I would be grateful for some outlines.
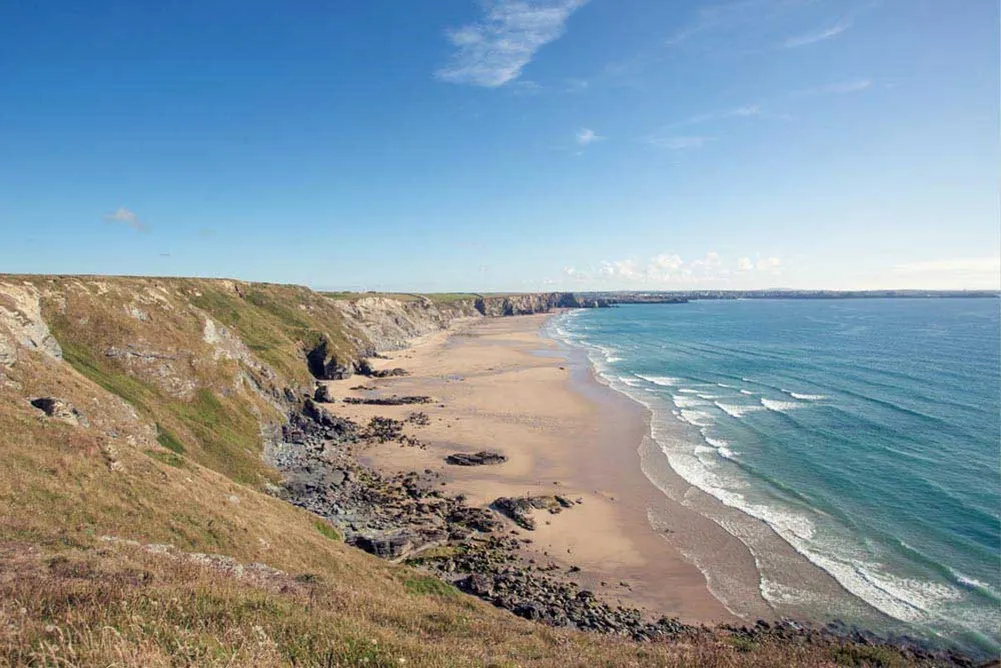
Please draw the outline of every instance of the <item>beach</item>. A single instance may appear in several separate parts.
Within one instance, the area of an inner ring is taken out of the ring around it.
[[[767,617],[770,612],[757,590],[758,576],[752,556],[739,541],[697,513],[668,498],[649,481],[641,469],[641,446],[649,447],[649,417],[643,407],[600,383],[592,374],[586,359],[562,348],[540,332],[549,315],[458,321],[449,328],[414,341],[412,346],[372,361],[376,369],[405,368],[409,376],[328,382],[333,401],[350,397],[428,395],[434,400],[420,407],[340,404],[337,413],[363,424],[376,415],[402,419],[417,409],[428,414],[428,425],[406,427],[425,447],[402,446],[395,441],[371,446],[364,453],[362,462],[388,475],[408,471],[428,471],[440,474],[446,492],[464,495],[470,505],[489,506],[496,498],[558,494],[578,502],[558,515],[535,510],[536,528],[533,532],[509,523],[508,529],[524,540],[524,556],[538,564],[553,564],[583,587],[593,591],[609,603],[641,608],[651,615],[675,616],[690,624],[740,621],[708,590],[705,576],[685,555],[673,537],[680,536],[717,555],[713,566],[724,568],[728,578],[746,583],[747,600],[742,601],[741,613]],[[502,465],[455,466],[444,463],[448,454],[499,451],[508,458]]]

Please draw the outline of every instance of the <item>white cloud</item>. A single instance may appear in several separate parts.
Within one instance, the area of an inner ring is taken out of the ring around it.
[[[674,136],[666,137],[655,135],[646,139],[648,143],[654,146],[671,150],[680,150],[697,149],[702,148],[705,144],[715,140],[715,137],[699,136]]]
[[[797,48],[813,44],[833,38],[839,35],[848,29],[852,25],[852,21],[843,21],[829,28],[819,32],[802,35],[785,40],[782,44],[782,48]]]
[[[435,76],[447,82],[496,88],[518,78],[540,48],[564,35],[566,22],[575,11],[586,4],[587,0],[488,0],[485,5],[486,14],[483,20],[448,32],[449,39],[456,48],[451,64],[438,70]]]
[[[804,97],[820,95],[844,94],[863,91],[871,87],[872,83],[871,79],[858,79],[817,87],[804,89],[790,93],[788,97]]]
[[[586,128],[581,128],[576,135],[576,142],[582,146],[586,146],[594,142],[604,139],[604,137],[597,135],[593,130]]]
[[[735,262],[727,261],[717,252],[709,251],[703,256],[689,261],[676,253],[664,252],[639,261],[635,258],[602,261],[597,267],[578,268],[570,266],[563,267],[561,282],[568,285],[573,284],[593,289],[686,289],[711,288],[722,289],[748,285],[780,274],[781,260],[777,257],[744,257]]]
[[[126,225],[137,231],[146,231],[147,227],[145,223],[141,221],[136,213],[124,207],[119,207],[116,211],[104,215],[104,220],[109,223],[121,223]]]

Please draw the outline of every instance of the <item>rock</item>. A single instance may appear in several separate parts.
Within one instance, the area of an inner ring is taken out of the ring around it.
[[[382,531],[372,531],[356,534],[349,539],[349,543],[372,554],[388,560],[400,560],[420,549],[424,549],[441,543],[445,535],[424,535],[408,528]]]
[[[504,463],[508,460],[507,456],[499,452],[493,451],[481,451],[473,454],[463,453],[457,453],[449,455],[445,459],[446,463],[459,466],[470,466],[493,465]]]
[[[494,578],[480,573],[473,573],[456,583],[459,589],[471,594],[482,597],[489,597],[493,595],[494,591]]]
[[[82,424],[86,426],[87,422],[81,413],[69,403],[60,399],[48,397],[42,397],[30,400],[32,406],[42,411],[49,417],[63,421],[70,424],[77,425]]]
[[[25,284],[0,283],[0,366],[12,367],[17,360],[16,344],[31,350],[36,350],[54,359],[62,360],[62,351],[60,345],[52,335],[42,315],[39,291],[35,287]]]
[[[333,401],[330,392],[329,387],[321,384],[316,387],[313,398],[315,402],[330,403]]]
[[[531,514],[533,509],[546,510],[552,514],[558,514],[566,507],[554,496],[532,496],[515,498],[501,497],[494,501],[492,507],[511,519],[521,527],[530,530],[535,530],[536,523]]]
[[[493,531],[502,527],[502,523],[493,513],[486,509],[461,506],[454,510],[446,517],[446,521],[451,524],[455,524],[484,533],[488,533]]]
[[[343,380],[351,377],[353,373],[353,366],[340,359],[330,350],[331,346],[326,336],[323,336],[315,346],[306,352],[307,365],[312,375],[319,380]]]
[[[355,404],[392,406],[414,404],[426,404],[431,403],[432,399],[427,396],[398,396],[394,395],[390,397],[363,398],[351,397],[344,398],[344,402],[350,404]]]
[[[331,427],[337,425],[337,419],[325,408],[321,406],[311,399],[306,399],[303,408],[303,413],[312,420],[321,425],[327,427]]]

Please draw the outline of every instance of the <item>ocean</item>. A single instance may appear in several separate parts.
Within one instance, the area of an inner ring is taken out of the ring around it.
[[[886,633],[906,633],[988,655],[1001,651],[1001,312],[996,299],[876,299],[868,300],[727,300],[569,311],[548,324],[549,335],[586,352],[598,377],[650,409],[654,453],[644,468],[667,468],[715,500],[705,513],[748,545],[760,570],[760,593],[777,614],[827,620],[835,617]],[[768,558],[768,539],[779,537],[807,561],[799,571]],[[834,578],[836,595],[811,596],[810,571]],[[713,592],[740,615],[739,599],[727,598],[725,579],[718,578]],[[691,560],[705,565],[713,555],[692,554]],[[676,499],[700,508],[691,493]]]

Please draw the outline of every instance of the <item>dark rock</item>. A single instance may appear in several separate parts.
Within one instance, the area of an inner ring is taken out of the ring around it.
[[[315,402],[329,403],[333,401],[330,392],[329,387],[325,385],[318,385],[315,390],[313,398]]]
[[[536,526],[535,521],[531,514],[533,509],[544,509],[554,514],[561,512],[564,507],[552,496],[535,496],[533,497],[520,497],[516,498],[502,497],[495,500],[492,507],[511,519],[518,525],[528,530],[534,530]]]
[[[501,453],[494,451],[482,451],[470,454],[466,453],[457,453],[449,455],[445,459],[446,463],[459,466],[473,466],[501,464],[507,461],[507,456]]]
[[[353,366],[344,361],[337,358],[330,349],[331,345],[324,335],[314,347],[306,351],[306,359],[310,373],[316,378],[322,380],[344,380],[352,376]]]
[[[397,559],[405,557],[413,551],[421,542],[414,532],[407,530],[396,530],[394,531],[373,532],[356,535],[349,539],[350,543],[365,551],[385,559]]]
[[[492,577],[478,573],[473,573],[456,583],[459,589],[471,594],[482,597],[488,597],[493,595],[494,591],[494,580]]]
[[[465,506],[461,506],[454,510],[446,517],[446,521],[451,524],[455,524],[484,533],[488,533],[502,527],[502,523],[491,511],[481,508],[476,508]]]
[[[344,399],[344,403],[353,404],[376,405],[392,406],[414,404],[424,404],[431,403],[432,399],[427,396],[394,396],[386,398],[385,397],[367,398],[348,397]]]

